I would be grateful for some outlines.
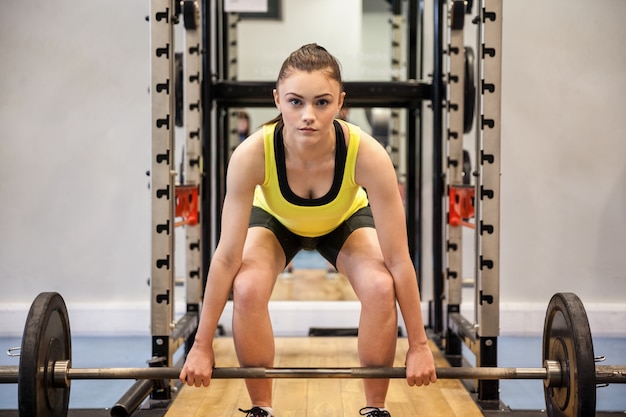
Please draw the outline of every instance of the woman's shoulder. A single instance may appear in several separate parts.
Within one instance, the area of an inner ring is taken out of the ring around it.
[[[381,145],[378,141],[365,131],[359,126],[341,119],[336,120],[341,124],[347,143],[352,136],[358,138],[359,148],[364,145],[367,146],[374,145],[372,146]]]
[[[360,134],[361,132],[361,128],[357,125],[351,123],[345,120],[341,119],[335,119],[335,121],[339,123],[346,136],[352,134]]]
[[[254,148],[259,146],[263,146],[264,136],[264,128],[262,127],[252,133],[243,141],[237,146],[236,150],[242,148],[240,149],[246,150],[249,148]]]
[[[256,161],[261,162],[264,158],[264,139],[262,129],[258,129],[249,136],[234,149],[231,159],[233,161],[247,165],[252,164]]]

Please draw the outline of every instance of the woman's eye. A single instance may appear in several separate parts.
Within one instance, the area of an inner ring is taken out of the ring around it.
[[[329,104],[329,101],[325,99],[321,99],[318,101],[318,105],[323,106],[325,106]]]
[[[289,100],[290,104],[294,105],[294,106],[302,104],[300,103],[302,102],[298,99],[294,98]]]

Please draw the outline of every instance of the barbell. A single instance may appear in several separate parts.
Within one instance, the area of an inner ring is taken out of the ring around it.
[[[538,368],[462,367],[436,368],[437,377],[443,379],[468,379],[489,380],[512,379],[536,379],[544,381],[547,416],[578,417],[595,415],[596,384],[626,383],[626,366],[596,366],[590,328],[584,307],[580,299],[573,293],[556,293],[550,301],[545,320],[542,346],[543,366]],[[181,369],[169,367],[129,368],[72,368],[71,363],[71,339],[68,315],[64,299],[56,292],[46,292],[38,295],[31,306],[25,325],[21,348],[19,366],[0,366],[0,383],[17,383],[19,412],[20,417],[66,417],[68,411],[71,380],[102,379],[130,379],[163,380],[178,379]],[[405,378],[405,367],[320,368],[252,368],[215,368],[212,375],[214,379],[303,378]]]

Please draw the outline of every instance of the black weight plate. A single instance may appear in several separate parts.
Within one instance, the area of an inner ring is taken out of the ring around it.
[[[474,53],[473,49],[467,46],[465,47],[464,92],[464,133],[469,133],[472,128],[475,114],[476,100],[476,95]]]
[[[543,360],[551,360],[559,362],[563,371],[562,387],[544,387],[547,415],[554,417],[587,417],[595,415],[596,401],[595,362],[591,332],[584,306],[578,296],[572,293],[557,293],[552,298],[548,306],[544,324],[543,345]]]
[[[196,30],[199,25],[199,12],[198,5],[196,0],[184,0],[183,4],[182,2],[183,14],[184,26],[186,30]]]
[[[52,367],[55,361],[62,360],[71,360],[71,337],[67,310],[63,299],[57,292],[40,293],[33,302],[30,308],[24,330],[21,349],[18,380],[18,393],[19,415],[31,417],[62,417],[67,416],[70,391],[69,387],[54,387],[52,380]]]
[[[450,12],[452,17],[451,20],[451,30],[461,30],[464,28],[465,12],[465,0],[454,0],[452,3],[452,7]]]

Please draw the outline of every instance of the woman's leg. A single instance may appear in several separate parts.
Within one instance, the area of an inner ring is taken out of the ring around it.
[[[397,339],[397,317],[396,300],[393,279],[389,271],[384,264],[382,255],[375,229],[368,227],[363,227],[353,231],[344,244],[337,258],[337,269],[347,277],[355,291],[361,303],[361,310],[358,340],[358,348],[361,365],[366,367],[393,366]],[[364,387],[367,406],[384,408],[389,383],[389,379],[364,379]]]
[[[253,227],[248,230],[248,234],[244,248],[242,266],[234,280],[233,287],[233,332],[235,347],[239,362],[241,367],[272,367],[274,359],[274,337],[268,309],[268,304],[277,276],[285,268],[285,256],[281,247],[273,233],[268,229],[261,227]],[[246,384],[253,406],[271,406],[272,398],[272,379],[247,379]]]

